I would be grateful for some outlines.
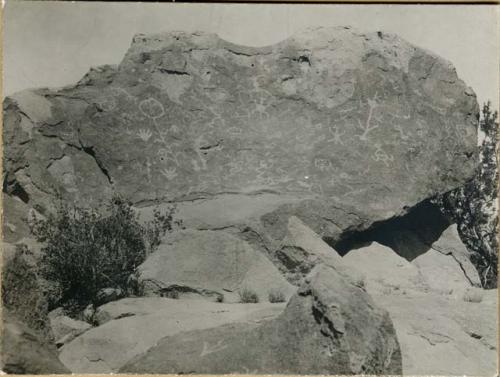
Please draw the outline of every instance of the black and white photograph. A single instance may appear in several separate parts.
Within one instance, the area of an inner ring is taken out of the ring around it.
[[[369,4],[62,2],[6,0],[3,4],[3,157],[0,374],[160,374],[498,376],[498,183],[497,160],[500,49],[499,5]]]

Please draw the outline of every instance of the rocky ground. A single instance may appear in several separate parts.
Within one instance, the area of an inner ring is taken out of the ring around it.
[[[58,90],[42,89],[17,93],[4,101],[5,176],[4,181],[4,306],[3,369],[11,373],[119,373],[444,374],[492,375],[496,370],[497,290],[484,290],[456,229],[430,200],[469,181],[477,165],[477,103],[473,91],[458,78],[452,64],[393,35],[380,32],[363,34],[349,28],[312,29],[265,49],[236,46],[210,34],[181,32],[147,36],[137,35],[120,65],[93,69],[76,85]],[[48,215],[57,200],[96,206],[116,192],[129,199],[143,222],[151,219],[154,208],[176,206],[175,219],[183,225],[166,234],[159,246],[137,269],[134,278],[144,289],[139,298],[109,286],[102,291],[102,304],[68,315],[57,305],[57,286],[36,274],[43,248],[29,236],[28,214]],[[259,303],[241,302],[241,291],[255,292]]]

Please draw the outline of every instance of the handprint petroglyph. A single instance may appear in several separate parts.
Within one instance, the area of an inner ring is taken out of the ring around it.
[[[152,133],[150,130],[146,129],[141,129],[140,131],[139,129],[137,136],[145,142],[146,142],[151,138],[152,134]]]
[[[177,171],[175,167],[170,167],[172,168],[165,168],[160,171],[161,174],[167,178],[167,180],[171,180],[177,176]]]
[[[390,155],[378,144],[375,145],[376,149],[372,158],[375,161],[379,161],[383,163],[387,167],[391,166],[390,165],[394,160],[394,156]]]

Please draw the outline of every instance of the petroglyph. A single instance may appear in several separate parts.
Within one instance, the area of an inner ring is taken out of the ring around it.
[[[375,144],[376,149],[372,158],[375,161],[383,162],[386,167],[389,167],[394,160],[394,156],[390,155],[382,148],[380,144]]]
[[[151,167],[152,165],[149,158],[147,158],[146,161],[146,174],[148,182],[151,183]]]
[[[409,139],[408,135],[405,133],[403,127],[399,124],[395,124],[395,130],[399,132],[400,136],[401,139],[405,141]]]
[[[330,160],[325,158],[315,158],[314,162],[314,166],[319,170],[323,172],[328,171],[332,169],[332,164]]]
[[[149,97],[150,98],[144,100],[139,103],[139,108],[143,114],[147,117],[151,119],[156,119],[161,117],[165,114],[165,110],[163,105],[157,100],[155,98]]]
[[[177,177],[177,169],[174,167],[170,168],[165,168],[160,171],[160,172],[167,180],[171,180],[176,177]]]
[[[380,126],[377,124],[372,124],[372,119],[374,116],[374,111],[379,105],[377,98],[377,94],[376,92],[373,98],[367,100],[368,106],[368,113],[366,121],[364,126],[359,119],[358,122],[359,126],[363,131],[362,135],[358,135],[358,138],[363,141],[367,141],[369,133],[374,130]]]
[[[326,142],[332,142],[336,144],[339,144],[344,145],[344,143],[342,139],[342,137],[345,133],[345,130],[341,132],[336,125],[332,127],[329,127],[329,131],[330,133],[333,137]]]
[[[137,136],[145,142],[146,142],[151,138],[152,134],[152,133],[150,130],[146,129],[142,129],[138,131]]]

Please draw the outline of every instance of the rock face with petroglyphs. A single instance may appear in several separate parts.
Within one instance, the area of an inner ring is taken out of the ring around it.
[[[383,33],[361,34],[348,28],[310,29],[270,47],[254,48],[233,45],[212,34],[175,32],[155,35],[136,35],[121,64],[93,69],[75,85],[57,90],[42,89],[18,93],[4,102],[6,154],[4,187],[7,192],[20,197],[43,211],[54,195],[59,194],[65,199],[92,203],[117,191],[138,205],[167,201],[178,202],[229,195],[250,196],[258,204],[261,194],[290,198],[295,212],[306,212],[324,200],[339,204],[324,215],[334,222],[309,220],[309,225],[322,235],[335,236],[337,218],[352,215],[340,228],[364,225],[400,214],[419,201],[458,186],[472,175],[476,147],[477,105],[474,93],[461,81],[450,63],[393,35]]]
[[[469,274],[468,254],[454,234],[448,221],[439,217],[430,198],[462,185],[473,176],[477,160],[477,104],[474,92],[459,79],[452,64],[391,34],[379,32],[364,34],[346,27],[309,29],[272,46],[257,48],[234,45],[212,34],[175,32],[135,36],[121,64],[91,69],[77,84],[59,89],[37,89],[17,93],[4,100],[4,235],[12,256],[16,253],[15,243],[28,241],[30,213],[50,214],[58,200],[98,207],[116,192],[132,203],[142,223],[150,221],[161,207],[175,205],[174,228],[128,279],[142,286],[142,297],[121,298],[99,307],[88,305],[80,316],[94,327],[60,342],[59,359],[73,372],[249,373],[400,374],[403,370],[421,374],[414,366],[426,362],[436,342],[426,344],[425,352],[413,356],[421,341],[413,332],[428,315],[400,316],[408,295],[417,302],[431,291],[433,304],[451,300],[456,306],[457,286],[471,307],[483,298],[475,295],[477,276]],[[486,338],[494,322],[465,334],[461,325],[445,333],[457,341],[445,350],[466,353],[476,339]],[[489,338],[483,344],[489,351],[484,370],[489,370],[495,346]],[[11,304],[30,319],[22,298],[15,296]],[[260,303],[244,299],[242,292],[252,290]],[[399,299],[386,304],[384,296],[398,293]],[[422,334],[436,333],[434,327],[424,324]],[[436,369],[441,374],[451,371],[451,363]],[[474,375],[475,358],[465,360]],[[12,287],[22,277],[11,273]],[[462,282],[462,269],[470,280]],[[38,286],[37,275],[29,285]]]

